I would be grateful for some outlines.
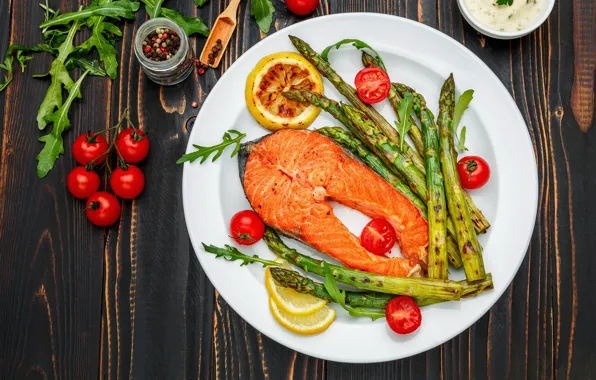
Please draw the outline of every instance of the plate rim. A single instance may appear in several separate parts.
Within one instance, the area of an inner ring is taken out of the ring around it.
[[[307,352],[294,344],[283,342],[275,336],[270,335],[255,327],[245,316],[244,311],[237,310],[230,304],[223,293],[219,294],[237,314],[247,323],[261,333],[278,343],[290,349],[310,356],[332,361],[357,364],[372,363],[379,363],[402,359],[423,353],[449,341],[469,328],[480,320],[500,299],[504,293],[510,286],[527,254],[535,229],[539,203],[539,188],[538,163],[534,146],[526,120],[510,92],[493,70],[473,52],[464,45],[450,36],[428,25],[399,16],[372,12],[348,12],[336,14],[325,15],[298,22],[294,24],[279,30],[264,38],[242,54],[224,73],[216,83],[204,101],[197,115],[188,139],[187,147],[185,153],[192,151],[193,136],[199,128],[195,127],[199,120],[199,116],[209,101],[210,97],[232,70],[243,62],[250,50],[257,49],[271,37],[281,32],[287,33],[315,22],[319,22],[324,19],[358,18],[362,17],[381,18],[409,24],[414,28],[420,28],[425,29],[439,38],[450,40],[455,43],[471,58],[478,64],[486,68],[508,96],[517,112],[517,116],[526,128],[524,138],[532,153],[533,161],[531,195],[533,200],[532,209],[532,224],[524,245],[525,250],[515,265],[515,269],[506,281],[507,285],[500,290],[492,302],[479,313],[477,318],[469,324],[464,324],[463,328],[454,330],[446,339],[441,339],[441,342],[429,341],[423,344],[417,349],[404,356],[386,357],[379,359],[347,360],[332,354],[323,356]],[[183,207],[186,227],[194,251],[202,268],[200,253],[201,242],[195,242],[188,224],[189,218],[187,214],[189,209],[187,205],[190,196],[187,190],[189,163],[187,162],[183,167],[182,190]],[[217,290],[210,274],[205,270],[205,274],[213,286]]]

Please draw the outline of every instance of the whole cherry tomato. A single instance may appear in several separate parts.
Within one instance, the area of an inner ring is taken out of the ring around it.
[[[127,128],[118,134],[116,141],[116,146],[121,156],[126,163],[139,163],[147,157],[149,150],[150,144],[148,139],[144,132],[138,129],[132,128]]]
[[[145,183],[144,173],[135,165],[124,165],[114,170],[110,178],[110,185],[115,194],[119,197],[125,199],[133,199],[137,197],[142,193]]]
[[[256,243],[263,237],[265,230],[265,225],[257,214],[251,210],[246,210],[236,213],[232,218],[230,224],[230,233],[232,238],[238,243],[242,245],[251,245]]]
[[[96,192],[97,192],[100,186],[100,179],[98,174],[92,169],[87,170],[84,166],[77,166],[67,175],[67,187],[70,193],[75,197],[81,199],[86,199]]]
[[[490,168],[487,162],[482,158],[478,156],[467,156],[460,159],[457,166],[459,176],[463,188],[468,189],[476,189],[480,188],[486,184],[490,177]]]
[[[86,205],[86,214],[89,220],[95,225],[102,227],[109,226],[113,224],[119,219],[121,212],[120,204],[117,198],[112,194],[101,191],[95,193],[88,198]]]
[[[290,11],[297,15],[306,15],[311,13],[315,10],[318,5],[320,0],[286,0],[286,5]]]
[[[92,162],[95,166],[104,162],[106,158],[106,153],[108,150],[108,144],[105,138],[101,135],[97,135],[92,132],[88,132],[78,137],[74,142],[72,148],[72,153],[76,161],[81,165],[86,165]]]
[[[420,309],[412,298],[405,296],[398,296],[389,302],[386,309],[386,319],[389,326],[393,331],[399,334],[409,334],[418,329],[421,324],[422,318]]]
[[[361,245],[368,251],[377,255],[384,255],[390,251],[395,244],[397,239],[395,230],[391,224],[382,218],[376,218],[369,222],[364,228],[361,233]]]
[[[389,77],[386,72],[379,68],[370,67],[372,68],[366,68],[358,72],[355,79],[355,85],[357,89],[357,94],[360,100],[368,104],[374,104],[382,101],[388,96],[391,84]]]

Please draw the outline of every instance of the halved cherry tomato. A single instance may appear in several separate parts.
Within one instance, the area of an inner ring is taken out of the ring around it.
[[[417,330],[421,324],[422,319],[421,310],[412,298],[405,296],[398,296],[389,302],[386,309],[386,319],[390,328],[395,332],[399,334],[409,334]]]
[[[376,218],[369,222],[364,228],[361,233],[361,245],[368,251],[377,255],[384,255],[392,249],[396,242],[396,233],[392,225],[383,218]]]
[[[121,211],[121,207],[117,198],[112,194],[101,191],[90,196],[86,204],[86,214],[91,223],[101,227],[109,226],[115,223],[119,219]]]
[[[100,179],[98,174],[92,169],[88,170],[83,166],[78,166],[71,170],[67,177],[67,187],[70,193],[75,197],[81,199],[86,199],[96,192],[97,192],[100,186]]]
[[[96,165],[103,163],[106,158],[106,153],[108,149],[108,144],[105,138],[101,135],[88,132],[76,138],[72,147],[72,154],[76,161],[81,165],[86,165],[90,163],[94,160],[93,164]]]
[[[312,13],[316,8],[320,0],[286,0],[286,5],[290,11],[297,15],[306,15]]]
[[[265,230],[265,225],[257,214],[251,210],[246,210],[236,213],[232,218],[230,224],[230,233],[232,238],[238,243],[242,245],[251,245],[256,243],[263,237]]]
[[[379,68],[366,68],[358,72],[355,79],[355,85],[357,89],[357,95],[362,101],[368,104],[374,104],[380,102],[386,98],[390,90],[391,83],[389,77],[386,72]]]
[[[116,141],[116,146],[121,156],[126,163],[139,163],[147,157],[150,145],[149,141],[144,132],[138,129],[128,128],[118,134]]]
[[[125,199],[133,199],[137,197],[142,193],[145,183],[144,173],[135,165],[125,165],[115,169],[110,178],[110,185],[115,194],[119,197]]]
[[[487,162],[482,158],[478,156],[466,156],[459,160],[457,167],[462,187],[466,189],[477,189],[485,185],[488,181],[490,177],[490,168]]]

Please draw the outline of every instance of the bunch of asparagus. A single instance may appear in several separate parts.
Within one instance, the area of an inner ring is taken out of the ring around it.
[[[453,117],[455,102],[455,87],[452,75],[448,78],[441,92],[439,117],[436,124],[434,115],[427,107],[423,97],[407,86],[395,83],[391,86],[388,98],[397,116],[399,101],[410,94],[414,100],[413,108],[422,128],[418,127],[412,115],[407,115],[412,126],[408,132],[416,149],[406,145],[405,149],[400,148],[398,132],[376,110],[359,99],[354,88],[344,81],[330,65],[304,41],[294,36],[289,37],[298,51],[314,65],[352,105],[338,103],[320,94],[300,90],[284,92],[285,96],[290,99],[315,105],[328,112],[344,125],[350,133],[337,128],[323,128],[318,131],[326,135],[347,148],[416,205],[429,224],[429,253],[428,274],[431,279],[448,279],[448,260],[456,267],[462,264],[468,281],[479,281],[487,279],[482,259],[482,251],[475,234],[485,232],[489,225],[487,220],[461,186],[456,168],[456,156],[450,124]],[[364,52],[362,60],[364,66],[382,68],[377,59]]]

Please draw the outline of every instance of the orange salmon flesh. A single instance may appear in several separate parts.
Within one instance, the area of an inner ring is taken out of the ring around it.
[[[285,234],[293,237],[338,260],[348,267],[390,276],[410,276],[420,271],[420,264],[425,265],[427,260],[428,228],[427,223],[415,206],[403,195],[362,163],[348,154],[332,140],[315,132],[304,130],[282,130],[266,137],[251,147],[245,167],[243,185],[249,202],[265,223]],[[359,211],[372,218],[385,218],[395,228],[399,247],[404,258],[390,258],[372,254],[361,246],[359,238],[350,232],[335,215],[329,199]]]

